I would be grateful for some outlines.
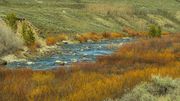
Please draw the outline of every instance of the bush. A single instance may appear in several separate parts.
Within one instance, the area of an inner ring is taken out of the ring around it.
[[[34,33],[33,33],[31,28],[25,23],[23,23],[22,28],[22,34],[24,41],[27,46],[30,46],[34,44],[35,42],[35,40]]]
[[[120,33],[114,33],[116,32],[112,33],[114,32],[110,33],[111,32],[97,33],[92,32],[90,33],[86,33],[79,35],[76,36],[76,40],[80,41],[81,43],[85,42],[89,41],[87,40],[98,41],[104,39],[112,39],[124,37],[124,35]]]
[[[153,78],[152,76],[152,81],[149,83],[143,83],[137,86],[130,92],[124,95],[121,99],[112,100],[110,99],[105,101],[179,101],[180,93],[180,79],[177,79],[173,80],[172,78],[166,77],[162,78],[158,76],[154,76]]]
[[[54,37],[47,37],[46,40],[46,44],[50,46],[53,45],[55,45],[57,41],[58,40]]]
[[[16,14],[12,13],[7,15],[6,14],[5,20],[8,25],[14,30],[16,30],[17,26],[17,23],[16,25],[17,18]]]
[[[149,36],[152,37],[161,37],[162,31],[161,32],[161,27],[156,25],[151,25],[149,31]]]
[[[97,33],[92,32],[90,33],[86,33],[79,35],[76,36],[76,40],[80,41],[82,43],[83,42],[87,42],[89,40],[95,41],[99,41],[99,40],[103,39],[102,35]]]
[[[11,28],[9,28],[5,22],[0,19],[0,55],[15,51],[19,49],[23,46],[23,44],[22,40],[19,40],[21,39],[17,37],[15,33],[12,32]]]
[[[54,45],[58,42],[60,42],[64,40],[68,40],[68,35],[64,34],[57,34],[59,35],[51,36],[47,37],[46,40],[46,44],[50,46],[50,45]]]

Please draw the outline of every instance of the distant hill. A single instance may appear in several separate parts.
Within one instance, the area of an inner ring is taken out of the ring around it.
[[[9,13],[16,13],[20,17],[26,18],[39,28],[45,33],[51,32],[52,33],[72,33],[95,32],[117,32],[121,31],[125,27],[129,27],[141,31],[147,30],[147,27],[151,24],[157,24],[162,27],[164,31],[176,32],[180,32],[180,4],[179,0],[22,0],[20,3],[19,0],[0,0],[0,16],[3,16]]]

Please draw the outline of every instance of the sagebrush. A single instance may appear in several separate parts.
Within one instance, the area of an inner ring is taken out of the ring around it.
[[[21,48],[22,48],[23,44],[23,42],[20,38],[19,39],[15,33],[13,33],[13,32],[9,26],[1,19],[0,20],[0,55],[6,54],[12,52],[13,52]]]

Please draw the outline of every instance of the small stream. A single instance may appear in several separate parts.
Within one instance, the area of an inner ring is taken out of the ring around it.
[[[66,65],[68,65],[75,62],[90,61],[96,61],[96,57],[102,55],[107,55],[112,53],[118,49],[122,44],[130,41],[134,39],[130,38],[120,38],[122,39],[107,40],[103,40],[98,42],[90,43],[92,42],[87,43],[77,44],[67,44],[60,46],[59,47],[60,54],[56,54],[51,56],[37,58],[33,60],[24,61],[20,62],[13,62],[8,64],[7,67],[12,68],[25,67],[29,67],[36,70],[40,69],[40,70],[56,68],[56,67],[60,67],[62,63]]]

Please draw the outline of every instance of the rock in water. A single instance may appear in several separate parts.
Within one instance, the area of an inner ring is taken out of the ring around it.
[[[60,65],[64,65],[68,62],[59,61],[61,60],[57,60],[54,62]]]
[[[27,62],[28,65],[30,65],[34,64],[34,62]]]
[[[1,60],[0,58],[0,65],[7,65],[7,61]]]

